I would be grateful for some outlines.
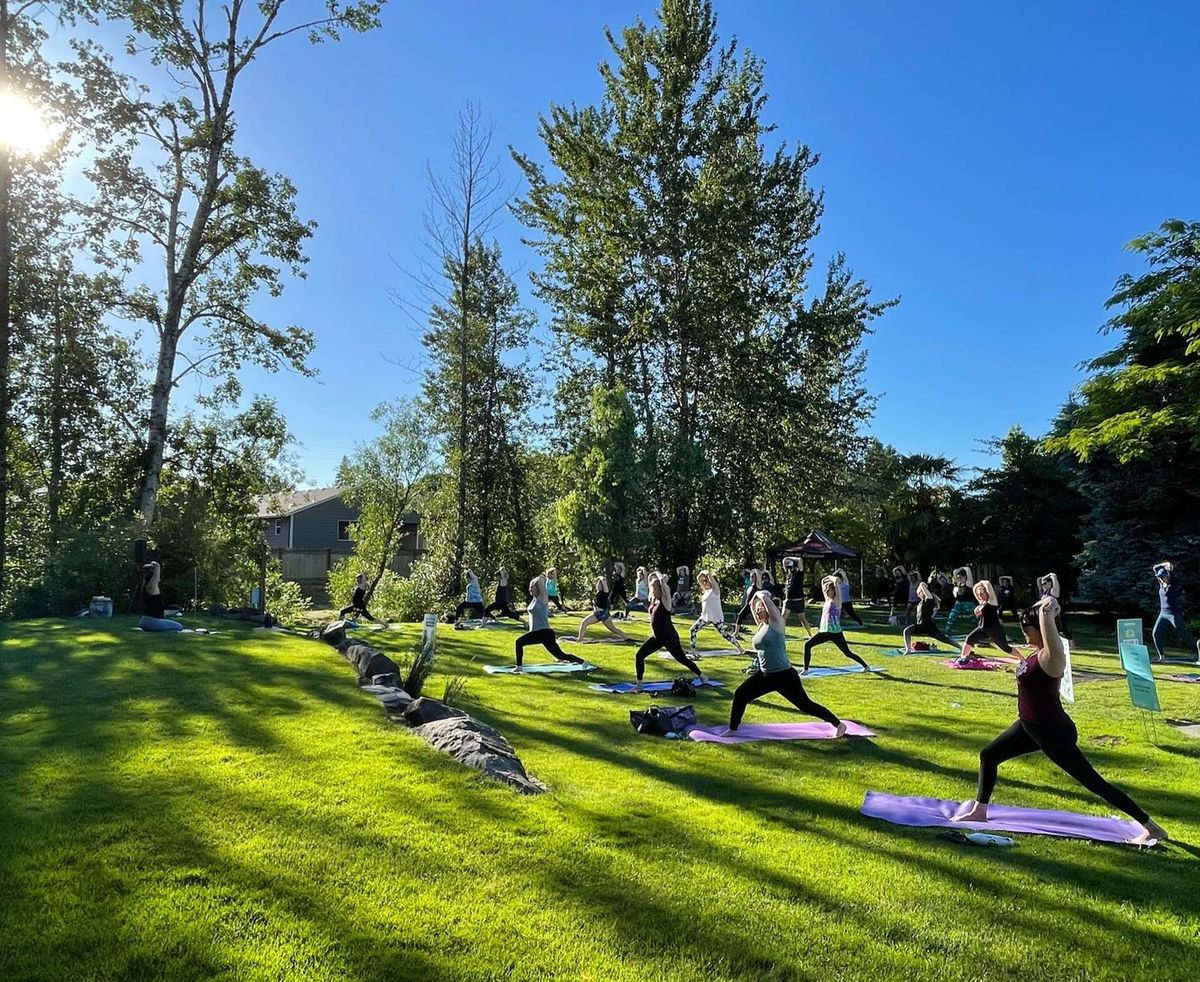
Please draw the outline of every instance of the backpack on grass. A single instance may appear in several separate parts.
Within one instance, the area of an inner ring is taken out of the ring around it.
[[[630,710],[630,723],[636,731],[642,734],[664,736],[671,734],[685,734],[687,730],[696,725],[696,713],[692,705],[677,707],[662,707],[651,705],[648,710]]]
[[[672,695],[686,697],[694,697],[696,694],[696,687],[690,679],[681,675],[675,679],[670,690]]]

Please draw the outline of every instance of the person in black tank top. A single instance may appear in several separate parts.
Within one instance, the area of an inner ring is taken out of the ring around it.
[[[979,580],[973,587],[975,597],[979,604],[974,608],[978,621],[977,626],[964,640],[958,661],[963,664],[971,659],[976,646],[994,644],[1007,654],[1012,654],[1012,649],[1009,643],[1000,619],[998,599],[989,580]]]
[[[494,618],[498,615],[519,621],[524,621],[523,617],[511,608],[512,597],[508,569],[502,565],[497,572],[497,583],[493,604],[487,607],[485,611],[486,616]]]
[[[783,560],[786,575],[783,611],[785,626],[790,615],[797,616],[808,638],[812,638],[813,632],[806,616],[806,604],[803,559],[795,557],[790,557]]]
[[[671,619],[670,590],[664,574],[654,572],[649,579],[650,595],[651,635],[638,649],[635,657],[636,679],[635,692],[641,692],[646,658],[652,653],[664,649],[678,662],[688,668],[702,683],[708,680],[695,661],[688,657],[683,649],[680,637]]]
[[[629,642],[633,640],[623,633],[613,622],[610,607],[610,593],[607,582],[604,577],[600,576],[595,579],[592,611],[580,623],[575,641],[579,643],[584,642],[586,630],[592,624],[599,623],[618,639],[623,642]]]
[[[1021,624],[1029,644],[1036,649],[1017,670],[1018,702],[1018,719],[1004,732],[981,750],[976,800],[965,802],[954,816],[955,821],[986,822],[988,808],[1000,764],[1019,756],[1041,751],[1054,763],[1086,788],[1129,816],[1143,829],[1127,841],[1140,845],[1168,838],[1166,831],[1126,794],[1106,781],[1094,768],[1079,748],[1077,729],[1060,702],[1059,684],[1066,667],[1066,648],[1056,626],[1058,603],[1053,597],[1047,597],[1022,615]]]

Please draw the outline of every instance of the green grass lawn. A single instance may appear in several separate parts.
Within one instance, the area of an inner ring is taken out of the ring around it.
[[[1102,773],[1134,795],[1177,839],[1151,851],[1025,835],[1014,849],[976,849],[858,815],[865,790],[964,798],[973,796],[978,749],[1013,720],[1016,688],[1011,673],[953,672],[929,657],[883,658],[872,645],[895,646],[898,630],[879,626],[847,637],[890,675],[814,679],[807,684],[815,699],[879,732],[876,740],[710,746],[638,736],[626,715],[652,698],[593,693],[583,677],[486,676],[482,664],[511,661],[514,630],[440,631],[439,668],[428,693],[440,697],[447,675],[470,676],[462,707],[501,730],[552,794],[525,798],[457,765],[386,719],[335,651],[312,641],[222,624],[218,636],[152,636],[118,620],[17,622],[0,629],[0,978],[106,979],[195,977],[361,979],[583,978],[588,979],[1197,979],[1200,965],[1200,744],[1158,721],[1155,746],[1121,679],[1080,684],[1074,714],[1087,752]],[[1106,814],[1111,810],[1038,757],[1004,765],[995,801]],[[703,724],[724,722],[742,662],[730,657],[704,663],[729,688],[701,691],[693,701]],[[632,678],[633,647],[605,644],[576,649],[602,667],[596,679]],[[1158,686],[1166,717],[1200,719],[1200,687],[1163,682]],[[1112,644],[1080,627],[1076,667],[1119,672]],[[416,625],[360,635],[384,650],[403,648],[420,631]],[[798,718],[774,696],[749,708],[747,722]],[[678,666],[652,657],[646,678],[672,678]],[[814,664],[844,664],[832,647],[817,650]],[[557,617],[559,633],[573,630],[578,618]]]

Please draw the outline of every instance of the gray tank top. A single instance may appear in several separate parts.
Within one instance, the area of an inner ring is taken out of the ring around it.
[[[536,631],[549,629],[549,616],[548,603],[540,598],[535,598],[528,607],[531,617],[531,630]]]

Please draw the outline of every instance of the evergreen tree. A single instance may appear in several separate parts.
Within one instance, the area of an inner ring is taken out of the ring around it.
[[[601,66],[605,94],[596,107],[552,106],[539,127],[555,176],[527,155],[513,152],[529,186],[516,212],[533,232],[545,266],[534,278],[538,294],[554,311],[553,328],[565,344],[592,359],[566,375],[557,395],[565,413],[585,412],[582,391],[623,380],[633,401],[645,486],[640,524],[652,530],[654,555],[664,568],[697,560],[707,542],[748,544],[795,509],[795,475],[782,465],[800,451],[816,453],[811,494],[827,496],[839,449],[822,442],[830,425],[848,442],[870,407],[857,381],[862,362],[855,354],[868,320],[882,310],[837,257],[829,267],[823,295],[805,297],[822,197],[807,182],[816,157],[807,148],[767,147],[772,127],[762,119],[766,99],[760,61],[718,41],[715,16],[708,0],[664,0],[654,26],[639,21],[610,40],[614,61]]]

